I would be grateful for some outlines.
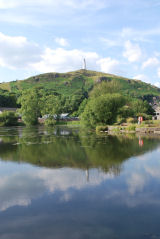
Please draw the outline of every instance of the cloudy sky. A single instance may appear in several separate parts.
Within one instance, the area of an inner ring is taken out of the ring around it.
[[[44,72],[65,72],[75,70],[82,68],[82,60],[85,56],[87,63],[87,68],[94,70],[121,75],[126,77],[139,79],[155,85],[160,86],[160,0],[63,0],[0,0],[0,82],[21,79]]]

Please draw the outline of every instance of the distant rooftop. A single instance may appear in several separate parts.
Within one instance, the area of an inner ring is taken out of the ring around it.
[[[19,108],[10,108],[4,107],[0,107],[0,112],[9,111],[17,112],[15,111]]]

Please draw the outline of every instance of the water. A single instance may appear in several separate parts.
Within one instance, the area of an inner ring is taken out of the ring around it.
[[[133,135],[123,136],[99,136],[92,132],[86,132],[76,128],[69,128],[61,127],[46,129],[40,127],[28,129],[26,128],[0,128],[0,239],[95,239],[160,239],[160,137],[137,137]]]

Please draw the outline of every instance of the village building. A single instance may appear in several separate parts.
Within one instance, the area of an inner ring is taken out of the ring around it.
[[[0,107],[0,114],[1,114],[5,111],[16,112],[17,110],[17,108],[10,108],[4,107]]]
[[[155,109],[155,115],[151,118],[154,120],[160,120],[160,106],[154,105],[156,106],[153,106],[154,111]]]

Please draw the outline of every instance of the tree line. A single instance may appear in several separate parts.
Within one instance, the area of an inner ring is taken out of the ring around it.
[[[73,95],[69,96],[65,96],[52,91],[47,90],[41,87],[35,87],[31,89],[24,90],[20,92],[18,97],[14,95],[13,96],[12,102],[14,106],[16,105],[20,106],[19,113],[21,114],[23,122],[27,125],[34,125],[38,124],[38,118],[47,115],[45,123],[51,125],[55,124],[55,114],[56,116],[56,120],[59,120],[62,113],[68,113],[72,116],[79,116],[83,125],[94,128],[98,125],[110,125],[116,123],[121,123],[125,122],[129,118],[134,118],[140,116],[140,115],[147,119],[154,114],[154,111],[147,101],[141,99],[135,98],[129,96],[125,96],[121,93],[121,86],[118,82],[114,81],[107,82],[103,81],[103,82],[96,84],[92,90],[88,94],[83,88],[76,91]]]

